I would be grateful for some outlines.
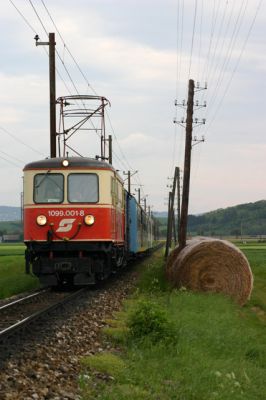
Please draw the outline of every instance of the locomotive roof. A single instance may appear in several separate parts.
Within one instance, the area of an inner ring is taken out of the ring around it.
[[[37,161],[34,161],[25,165],[24,170],[39,169],[56,169],[79,168],[87,168],[104,169],[108,169],[116,171],[113,166],[106,162],[91,158],[83,157],[65,157],[67,158],[59,157],[54,158],[49,158]],[[67,159],[70,165],[67,167],[63,167],[62,162]]]

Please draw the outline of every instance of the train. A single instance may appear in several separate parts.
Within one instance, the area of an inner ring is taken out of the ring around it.
[[[154,217],[141,206],[134,196],[125,189],[123,180],[116,169],[106,161],[92,158],[91,157],[54,157],[28,163],[24,168],[23,191],[24,241],[26,246],[25,255],[25,268],[27,273],[31,272],[38,277],[42,286],[77,285],[92,285],[107,278],[112,274],[127,265],[129,261],[139,256],[149,253],[156,243],[155,231],[156,225]]]

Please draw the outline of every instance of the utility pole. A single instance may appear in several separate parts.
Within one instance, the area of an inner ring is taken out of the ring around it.
[[[109,164],[113,165],[112,164],[112,136],[110,135],[108,136],[109,152]]]
[[[172,191],[170,192],[169,193],[168,214],[167,231],[167,237],[165,253],[165,257],[167,257],[169,252],[169,248],[171,247],[172,237],[173,231],[174,233],[174,239],[175,243],[177,242],[176,233],[175,213],[174,208],[175,195],[176,191],[176,186],[178,192],[178,186],[180,190],[180,188],[178,184],[179,174],[179,167],[175,167],[175,171],[173,181]]]
[[[177,219],[177,227],[178,243],[180,243],[180,210],[181,206],[180,197],[180,169],[181,168],[177,167]]]
[[[176,220],[175,215],[175,209],[173,208],[172,218],[173,220],[173,224],[172,222],[173,228],[173,232],[174,242],[176,246],[177,240],[177,232],[175,218]],[[174,204],[174,197],[172,193],[173,202]]]
[[[140,188],[138,188],[138,202],[140,205]]]
[[[185,248],[186,244],[187,226],[188,216],[189,192],[190,180],[191,155],[192,138],[193,122],[193,111],[194,91],[195,87],[194,80],[189,79],[188,94],[187,111],[186,128],[186,138],[185,149],[184,172],[183,184],[182,201],[181,213],[180,224],[180,248]]]
[[[165,250],[165,255],[164,253],[165,258],[167,258],[169,253],[169,248],[171,247],[171,243],[172,229],[171,230],[172,220],[171,205],[173,200],[172,196],[172,192],[169,192],[168,207],[168,212],[167,229],[167,234]]]
[[[39,42],[39,36],[37,35],[35,36],[36,46],[43,45],[49,45],[49,70],[50,92],[50,157],[55,159],[56,155],[56,90],[55,67],[55,33],[49,33],[49,42]]]
[[[128,193],[131,194],[131,177],[135,175],[138,171],[137,170],[133,172],[132,173],[129,169],[127,172],[123,171],[123,174],[127,176],[128,177],[124,180],[126,181],[127,179],[128,183]],[[140,204],[140,189],[138,189],[138,195],[139,199],[138,201]]]
[[[131,189],[131,174],[129,170],[127,174],[128,176],[128,192],[130,195]]]

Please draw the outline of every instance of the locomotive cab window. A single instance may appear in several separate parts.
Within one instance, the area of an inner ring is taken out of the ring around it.
[[[99,200],[99,183],[97,174],[89,173],[74,173],[68,175],[68,201],[71,203],[97,203]]]
[[[34,175],[34,189],[33,198],[35,203],[62,203],[64,198],[64,176],[61,174],[54,174],[49,172]]]

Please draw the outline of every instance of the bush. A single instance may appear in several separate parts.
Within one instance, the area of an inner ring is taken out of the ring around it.
[[[127,323],[128,329],[131,336],[136,339],[141,339],[145,337],[149,337],[154,343],[161,340],[167,340],[172,337],[174,332],[172,324],[169,320],[167,315],[163,308],[157,304],[151,301],[147,300],[140,300],[137,304],[136,308],[129,315]]]

